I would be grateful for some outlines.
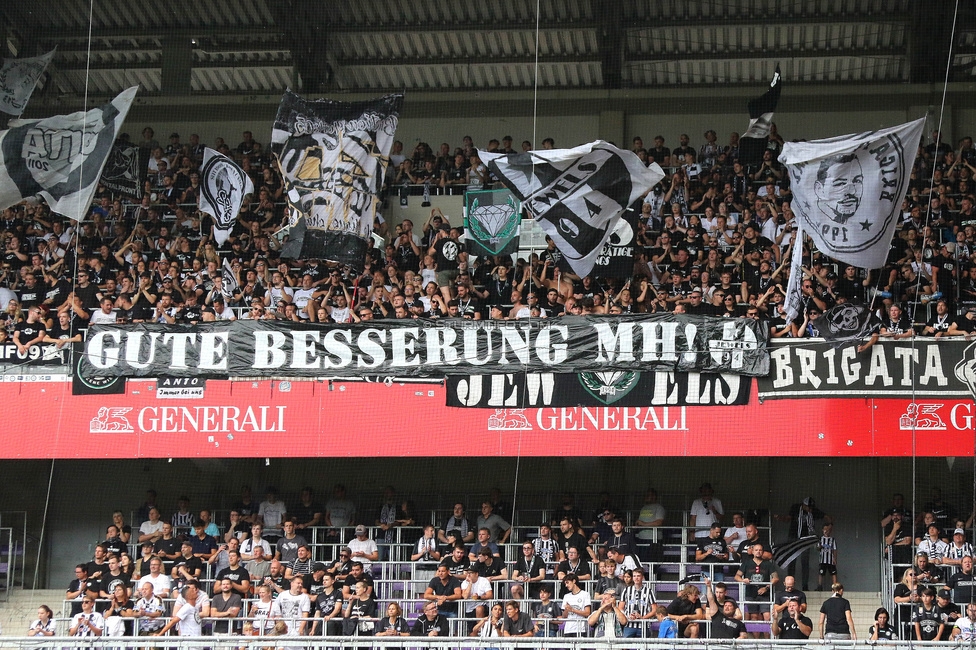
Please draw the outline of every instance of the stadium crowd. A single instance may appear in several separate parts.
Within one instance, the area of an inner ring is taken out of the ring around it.
[[[254,183],[255,193],[242,208],[230,237],[221,247],[214,244],[212,217],[197,210],[204,145],[194,133],[185,144],[175,132],[164,146],[147,126],[138,144],[150,152],[143,197],[137,201],[99,188],[89,218],[79,224],[55,214],[44,204],[24,203],[2,211],[3,251],[0,296],[4,319],[0,342],[13,342],[23,354],[32,343],[78,340],[89,323],[122,322],[186,323],[241,318],[343,323],[385,318],[444,318],[499,319],[669,311],[767,320],[773,337],[818,336],[817,317],[834,304],[847,301],[872,302],[882,320],[881,337],[969,335],[976,327],[976,221],[972,189],[976,150],[968,136],[954,149],[935,135],[919,148],[900,227],[883,270],[868,270],[836,264],[816,251],[805,251],[802,313],[791,323],[782,314],[794,225],[788,176],[776,158],[785,141],[774,127],[761,163],[746,168],[738,158],[738,133],[722,146],[711,129],[697,148],[684,133],[672,150],[659,135],[649,147],[637,136],[631,146],[642,160],[661,164],[668,176],[644,198],[637,234],[633,274],[628,278],[576,277],[561,262],[562,255],[550,240],[546,249],[520,256],[467,256],[461,215],[447,215],[435,207],[422,225],[408,219],[391,227],[380,213],[374,222],[374,238],[361,272],[314,259],[281,260],[276,234],[286,221],[283,183],[270,157],[248,130],[235,148],[219,137],[211,146],[238,161]],[[384,201],[496,185],[469,136],[457,148],[443,142],[436,151],[421,141],[408,153],[398,140],[391,155]],[[486,150],[514,153],[512,137],[488,141]],[[547,137],[543,149],[557,145]]]
[[[673,528],[655,490],[648,490],[639,509],[629,513],[614,505],[609,493],[601,494],[592,515],[585,515],[569,493],[534,526],[514,526],[516,514],[495,488],[472,517],[460,501],[430,524],[411,501],[387,486],[375,514],[362,510],[340,483],[324,503],[306,486],[290,505],[270,486],[260,503],[246,485],[219,527],[209,509],[191,510],[189,498],[181,495],[173,512],[164,517],[154,489],[134,515],[142,524],[129,527],[122,511],[116,511],[90,561],[79,563],[66,591],[60,632],[76,636],[222,635],[351,636],[485,636],[734,639],[757,638],[806,639],[815,634],[826,640],[857,639],[850,605],[838,580],[837,547],[832,534],[833,519],[807,497],[781,516],[754,509],[729,513],[706,482],[687,513],[687,529]],[[976,639],[972,546],[951,509],[935,491],[916,523],[898,494],[881,519],[888,554],[903,548],[918,549],[916,561],[907,565],[895,594],[895,615],[880,607],[867,634],[870,640]],[[780,567],[765,525],[770,517],[789,523],[791,541],[820,536],[811,548],[819,563],[816,591],[829,591],[816,624],[807,614],[809,554]],[[55,613],[43,605],[28,634],[53,636],[59,631]],[[686,564],[684,578],[668,575],[677,563]],[[670,539],[681,551],[665,559]]]

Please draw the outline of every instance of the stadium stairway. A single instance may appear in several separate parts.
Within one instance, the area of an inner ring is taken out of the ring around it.
[[[873,625],[875,612],[881,605],[881,596],[879,592],[861,592],[845,590],[844,596],[851,604],[852,614],[858,639],[868,639],[868,629]],[[824,592],[808,591],[807,596],[808,607],[807,616],[814,622],[814,638],[819,637],[819,612],[823,601],[831,595],[829,591]]]
[[[29,625],[35,619],[38,606],[45,603],[58,615],[64,596],[64,590],[40,590],[32,591],[16,587],[9,594],[9,599],[5,601],[0,600],[0,630],[3,636],[20,636],[25,635]],[[4,646],[0,641],[0,647]]]

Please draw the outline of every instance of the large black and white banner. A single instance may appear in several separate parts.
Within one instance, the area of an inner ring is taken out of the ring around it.
[[[56,49],[36,57],[13,59],[15,58],[5,58],[0,66],[0,111],[15,116],[21,116],[41,76],[56,52]]]
[[[905,196],[925,119],[921,119],[887,129],[820,140],[786,143],[779,158],[790,173],[793,211],[797,215],[795,241],[801,241],[804,234],[809,235],[819,250],[836,260],[864,268],[881,268],[885,263],[892,238],[900,220],[902,200]],[[794,247],[791,276],[787,293],[787,317],[791,319],[797,315],[802,261],[799,247]]]
[[[523,206],[539,223],[544,232],[552,238],[574,272],[581,277],[590,274],[598,257],[617,226],[623,212],[665,176],[656,162],[646,167],[634,153],[622,150],[606,142],[597,141],[571,149],[543,150],[512,154],[481,152],[481,157],[495,176],[521,200]]]
[[[684,372],[647,372],[636,370],[626,371],[616,370],[568,374],[515,372],[504,374],[457,376],[447,376],[447,405],[454,407],[495,408],[530,408],[596,406],[617,406],[634,407],[667,406],[748,405],[752,378],[735,374]]]
[[[389,375],[401,377],[442,377],[448,374],[494,374],[514,371],[531,372],[643,371],[720,372],[757,376],[768,373],[767,331],[752,319],[724,319],[664,314],[519,320],[510,322],[454,320],[414,321],[384,320],[366,324],[334,325],[303,324],[283,321],[242,320],[185,326],[150,324],[93,326],[89,331],[81,368],[82,376],[273,377],[360,377],[366,375]]]
[[[132,87],[118,95],[112,102],[85,112],[54,116],[38,120],[11,120],[9,129],[0,133],[0,210],[23,200],[40,196],[46,201],[52,211],[79,221],[86,217],[103,168],[138,88]]]
[[[967,343],[964,339],[916,339],[880,341],[858,354],[856,341],[838,348],[828,342],[799,342],[792,340],[789,344],[775,345],[770,349],[771,372],[758,380],[758,395],[759,399],[830,398],[905,398],[920,397],[930,399],[969,397],[976,388],[976,344]]]
[[[395,94],[364,102],[341,102],[329,100],[307,100],[288,89],[282,98],[272,132],[271,151],[275,154],[284,182],[291,220],[282,256],[288,258],[322,258],[362,269],[398,121],[404,95]]]
[[[245,196],[254,192],[253,184],[250,178],[233,160],[207,146],[204,155],[203,166],[201,170],[201,190],[199,200],[199,209],[214,218],[214,239],[218,245],[222,245],[227,239],[235,223]]]
[[[634,273],[634,253],[637,239],[639,212],[639,202],[635,205],[637,209],[632,208],[624,211],[596,259],[591,274],[603,278],[613,278],[624,279],[632,277]]]
[[[150,154],[149,150],[127,142],[116,141],[113,145],[111,152],[103,170],[100,181],[103,186],[114,193],[121,193],[136,199],[141,199],[143,192],[143,183],[146,177]]]
[[[743,134],[739,142],[739,158],[743,165],[750,166],[756,166],[762,163],[764,153],[767,147],[773,118],[782,90],[782,78],[778,64],[768,89],[764,94],[747,102],[750,120],[748,128]]]

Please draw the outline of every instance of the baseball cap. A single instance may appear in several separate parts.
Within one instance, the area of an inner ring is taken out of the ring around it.
[[[949,589],[943,588],[938,591],[937,596],[941,598],[950,599],[951,597],[951,593]]]
[[[958,534],[965,535],[965,531],[961,528],[956,528],[953,533],[954,535]]]
[[[814,507],[815,503],[812,497],[807,497],[803,499],[802,504],[809,507]]]
[[[358,525],[355,529],[355,535],[361,535],[359,534],[365,535],[367,531],[364,525]]]

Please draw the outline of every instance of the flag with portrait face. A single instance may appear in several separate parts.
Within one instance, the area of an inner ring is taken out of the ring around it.
[[[537,221],[544,232],[552,238],[574,272],[581,277],[589,275],[606,243],[614,232],[624,211],[662,179],[665,174],[655,162],[646,167],[633,152],[622,150],[607,142],[598,141],[570,149],[542,150],[511,154],[481,152],[481,157],[491,171],[522,203],[522,207]]]
[[[789,172],[797,227],[791,277],[787,294],[787,314],[795,317],[798,308],[802,261],[798,246],[808,234],[818,249],[836,260],[864,268],[881,268],[886,261],[890,244],[901,216],[901,203],[906,193],[925,118],[886,129],[811,141],[786,143],[779,159]]]

